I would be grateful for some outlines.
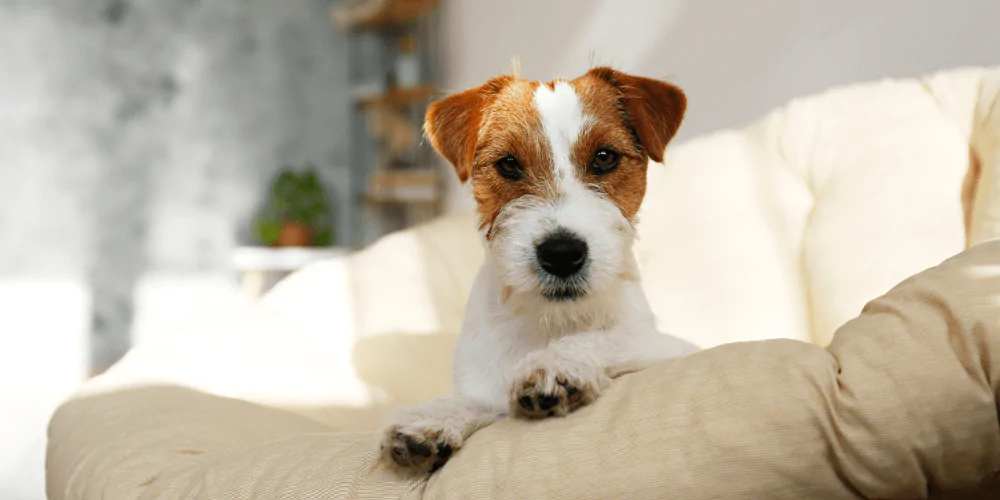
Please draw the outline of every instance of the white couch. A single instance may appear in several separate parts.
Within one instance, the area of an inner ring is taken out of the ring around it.
[[[837,327],[858,314],[864,304],[907,277],[977,243],[1000,236],[1000,68],[966,68],[909,80],[889,80],[844,87],[792,102],[754,124],[670,146],[664,165],[651,165],[636,251],[646,292],[663,329],[706,348],[733,342],[785,337],[826,346]],[[429,224],[387,236],[369,248],[345,258],[318,263],[280,282],[261,302],[218,312],[195,320],[171,338],[137,348],[110,371],[88,383],[73,403],[56,414],[50,429],[48,492],[53,500],[104,498],[196,498],[146,487],[145,480],[190,464],[162,451],[179,447],[196,451],[210,446],[214,430],[201,424],[193,428],[184,426],[185,409],[155,437],[130,445],[128,436],[87,435],[88,423],[114,415],[123,434],[131,427],[126,414],[142,402],[124,388],[168,383],[283,410],[245,413],[248,420],[230,424],[246,431],[245,447],[294,432],[375,428],[385,407],[440,395],[450,389],[450,351],[459,329],[464,303],[482,255],[472,212],[449,215]]]

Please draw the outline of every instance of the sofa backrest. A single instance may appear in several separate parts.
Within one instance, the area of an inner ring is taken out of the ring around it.
[[[970,137],[986,128],[974,120],[976,99],[989,72],[974,69],[949,72],[918,80],[885,81],[849,86],[794,101],[743,130],[721,132],[671,149],[664,166],[651,166],[649,192],[643,215],[640,251],[647,291],[664,328],[705,346],[740,340],[786,337],[826,344],[841,324],[858,314],[864,304],[908,276],[933,265],[965,248],[966,238],[963,186],[970,174]],[[976,232],[979,240],[998,233],[995,229]]]
[[[1000,68],[949,71],[920,79],[884,81],[844,87],[794,101],[746,128],[721,132],[668,147],[664,164],[650,164],[648,190],[640,216],[637,255],[646,292],[662,329],[706,348],[729,342],[785,337],[826,345],[839,326],[859,313],[864,304],[910,275],[932,266],[971,244],[1000,236]],[[336,337],[363,383],[380,387],[391,401],[422,399],[449,391],[451,350],[460,328],[465,302],[483,255],[474,212],[464,211],[386,237],[350,257],[345,267],[351,318],[299,320]],[[277,287],[272,303],[308,294],[296,282],[323,296],[314,271],[306,270]]]
[[[640,217],[637,251],[646,290],[663,329],[706,347],[734,341],[787,337],[825,344],[839,325],[857,314],[867,300],[882,293],[902,279],[962,250],[966,244],[966,214],[961,192],[970,174],[970,143],[976,139],[988,164],[997,162],[995,141],[1000,118],[988,116],[996,95],[997,70],[970,69],[942,73],[922,79],[890,80],[844,87],[791,102],[755,124],[671,146],[663,165],[650,163],[648,190]],[[467,293],[483,255],[472,212],[449,215],[427,225],[390,235],[354,257],[359,334],[458,332]],[[978,241],[999,233],[1000,213],[980,209],[974,223]],[[978,184],[983,198],[1000,199],[1000,181]]]

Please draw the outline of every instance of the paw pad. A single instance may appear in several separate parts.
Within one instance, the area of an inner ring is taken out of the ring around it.
[[[383,454],[389,464],[401,469],[416,472],[433,472],[442,467],[457,448],[441,437],[440,432],[423,432],[409,433],[392,430],[386,440],[382,445]]]
[[[526,376],[521,383],[515,385],[515,390],[512,396],[512,413],[517,416],[529,418],[542,418],[550,416],[564,416],[593,399],[595,390],[588,384],[571,380],[567,377],[561,374],[551,378],[544,369],[539,369]]]

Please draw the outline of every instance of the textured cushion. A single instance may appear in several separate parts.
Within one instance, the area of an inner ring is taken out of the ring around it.
[[[669,148],[664,165],[650,165],[649,192],[643,208],[639,242],[643,275],[650,301],[664,329],[706,347],[734,341],[782,337],[827,344],[834,330],[856,314],[865,301],[912,274],[966,248],[961,188],[969,169],[970,133],[1000,141],[1000,119],[982,115],[974,122],[976,99],[981,94],[995,99],[996,90],[981,86],[987,71],[979,69],[944,72],[921,79],[891,80],[846,86],[796,100],[743,130],[725,131]],[[980,197],[1000,200],[1000,187]]]
[[[816,498],[920,498],[928,494],[989,486],[1000,466],[1000,426],[995,397],[1000,384],[1000,241],[987,242],[912,278],[867,305],[861,315],[843,326],[827,349],[792,340],[773,340],[725,345],[623,377],[597,403],[565,418],[538,421],[502,421],[475,434],[447,466],[429,479],[398,477],[377,463],[372,433],[341,433],[292,413],[177,388],[143,388],[111,394],[86,396],[63,407],[53,418],[49,460],[71,465],[49,478],[50,498],[221,499],[252,498],[534,498],[573,499],[641,498],[785,499]],[[79,470],[101,475],[102,481],[85,481]]]

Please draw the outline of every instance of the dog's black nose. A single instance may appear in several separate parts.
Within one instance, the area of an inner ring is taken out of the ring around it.
[[[536,247],[537,259],[543,270],[555,276],[562,278],[570,277],[580,271],[586,261],[588,250],[586,242],[572,234],[560,232],[548,237]]]

